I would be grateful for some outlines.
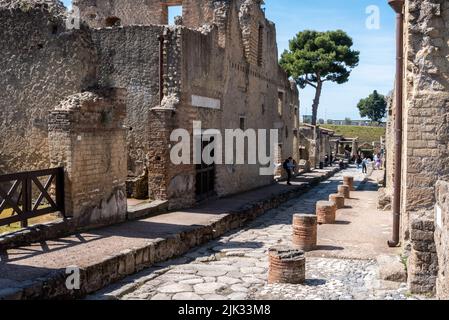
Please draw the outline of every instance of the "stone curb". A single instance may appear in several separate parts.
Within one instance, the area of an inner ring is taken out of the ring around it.
[[[65,270],[56,270],[46,277],[27,281],[17,288],[6,288],[0,290],[0,300],[23,300],[46,299],[75,299],[84,297],[120,280],[161,262],[180,256],[195,247],[199,246],[219,237],[230,231],[241,227],[270,210],[278,207],[283,203],[303,194],[321,182],[334,175],[341,170],[337,167],[329,171],[319,172],[320,176],[310,177],[311,181],[276,195],[272,195],[264,200],[250,203],[239,210],[228,214],[209,223],[209,225],[196,227],[190,230],[179,233],[165,239],[157,239],[153,243],[123,251],[116,255],[107,257],[100,262],[80,269],[80,280],[81,288],[77,290],[70,290],[66,288],[66,277]]]

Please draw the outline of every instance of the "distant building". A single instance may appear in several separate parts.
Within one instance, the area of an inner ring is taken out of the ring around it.
[[[312,122],[312,120],[313,116],[311,115],[304,115],[303,118],[303,123],[311,124]]]
[[[369,120],[350,120],[350,123],[348,123],[348,120],[327,120],[326,122],[327,124],[336,125],[343,125],[362,126],[367,126],[380,127],[384,127],[387,125],[383,122],[380,123]]]

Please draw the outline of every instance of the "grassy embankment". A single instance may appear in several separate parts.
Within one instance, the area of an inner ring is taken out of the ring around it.
[[[362,144],[367,142],[370,143],[379,141],[381,137],[386,135],[386,129],[381,127],[369,127],[353,126],[349,126],[329,125],[325,124],[320,126],[330,130],[336,131],[336,134],[342,135],[348,138],[352,138],[359,137],[359,143]]]

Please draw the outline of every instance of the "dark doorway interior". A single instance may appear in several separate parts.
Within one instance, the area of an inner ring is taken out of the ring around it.
[[[212,197],[216,195],[215,190],[215,179],[216,169],[215,164],[206,164],[202,158],[202,163],[197,165],[196,166],[196,201],[202,201],[208,198]],[[208,145],[214,141],[212,137],[210,141],[202,141],[202,151]],[[214,157],[213,151],[210,157]]]

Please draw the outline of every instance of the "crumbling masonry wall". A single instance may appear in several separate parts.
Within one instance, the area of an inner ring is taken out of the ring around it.
[[[64,100],[49,114],[49,137],[51,165],[55,167],[64,167],[65,175],[65,204],[67,215],[73,218],[78,226],[91,226],[110,224],[126,220],[127,205],[126,200],[126,138],[123,123],[125,116],[125,91],[120,89],[98,91],[97,93],[86,92],[70,96]]]
[[[438,180],[447,181],[449,176],[449,151],[448,147],[449,121],[449,63],[447,59],[449,55],[449,34],[446,27],[449,22],[449,2],[437,0],[407,0],[405,4],[405,50],[404,55],[406,59],[404,82],[404,129],[402,187],[402,235],[403,243],[409,254],[408,269],[408,280],[411,291],[420,293],[427,292],[434,292],[438,282],[438,294],[444,295],[447,279],[445,272],[447,268],[447,249],[444,240],[447,228],[447,221],[438,227],[435,234],[436,244],[433,238],[435,228],[436,193],[444,206],[445,202],[441,195],[441,184],[437,184],[439,189],[435,191]],[[395,169],[389,163],[390,172]]]
[[[297,131],[295,126],[299,109],[298,91],[278,65],[275,33],[270,31],[269,24],[259,6],[255,5],[249,16],[242,20],[240,7],[238,1],[232,1],[217,10],[215,16],[220,15],[221,24],[211,26],[199,32],[183,26],[175,26],[164,29],[163,61],[164,65],[163,99],[159,107],[152,108],[151,112],[154,116],[149,119],[151,128],[163,128],[151,133],[153,144],[161,147],[150,150],[149,166],[159,170],[149,170],[149,194],[170,199],[170,208],[186,206],[195,203],[195,165],[190,164],[174,165],[166,160],[168,156],[167,145],[174,145],[169,139],[168,128],[181,128],[186,130],[192,135],[193,121],[201,121],[203,130],[218,129],[224,138],[226,129],[240,129],[243,123],[244,129],[279,129],[279,143],[282,147],[282,157],[297,156],[299,152]],[[259,187],[273,182],[273,176],[259,176],[260,164],[236,165],[217,164],[215,170],[215,191],[217,196],[224,196]],[[268,25],[263,34],[261,64],[256,61],[250,61],[243,50],[244,44],[242,29],[247,28],[246,24]],[[279,92],[282,92],[282,113],[278,112]]]
[[[204,129],[218,129],[223,133],[225,129],[277,129],[283,158],[299,156],[298,133],[299,98],[296,86],[278,64],[278,54],[274,24],[267,20],[258,0],[221,0],[183,1],[183,24],[174,26],[163,26],[150,17],[161,6],[181,4],[181,1],[77,1],[83,19],[80,30],[67,30],[64,23],[65,13],[61,3],[56,0],[45,1],[53,6],[41,8],[36,1],[19,1],[27,4],[26,9],[14,6],[17,1],[8,0],[8,11],[2,7],[1,13],[6,26],[1,31],[7,45],[0,48],[1,58],[7,68],[2,70],[0,81],[7,89],[0,106],[5,125],[1,127],[0,166],[9,172],[50,166],[47,121],[48,112],[67,96],[84,92],[95,92],[95,88],[116,87],[125,89],[127,141],[126,159],[128,176],[132,178],[131,188],[146,189],[151,199],[170,200],[170,208],[186,207],[196,203],[195,187],[196,166],[191,164],[176,166],[172,164],[167,153],[174,142],[169,140],[172,129],[184,128],[191,132],[193,121],[201,121]],[[273,182],[273,176],[259,176],[260,164],[238,165],[220,165],[216,165],[214,193],[219,197],[259,187]],[[108,18],[112,18],[113,24],[95,24],[89,8]],[[34,43],[37,49],[29,54],[24,49]],[[36,133],[35,126],[28,125],[35,122],[42,126]],[[36,115],[42,113],[42,122]],[[26,40],[31,33],[31,40]]]
[[[114,25],[126,26],[137,25],[168,25],[168,7],[173,6],[182,6],[183,25],[190,28],[198,28],[205,24],[211,24],[215,18],[215,10],[224,4],[229,1],[191,0],[88,0],[73,0],[73,5],[79,8],[81,13],[81,18],[93,28],[99,28],[110,27]]]

